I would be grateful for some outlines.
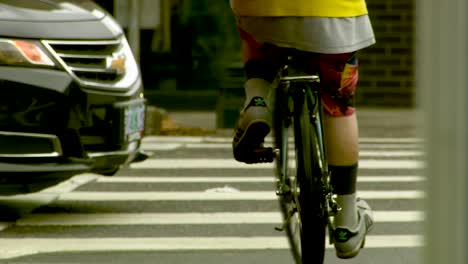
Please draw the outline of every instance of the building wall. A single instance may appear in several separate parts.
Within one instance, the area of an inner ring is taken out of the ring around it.
[[[360,82],[356,99],[359,105],[384,106],[414,106],[414,100],[414,12],[414,0],[367,0],[369,10],[377,42],[376,44],[360,52]]]

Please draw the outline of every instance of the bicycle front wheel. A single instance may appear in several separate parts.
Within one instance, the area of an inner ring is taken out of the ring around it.
[[[323,187],[323,168],[324,164],[322,161],[324,153],[321,152],[320,141],[318,134],[319,128],[315,122],[313,116],[317,117],[321,116],[311,112],[312,106],[307,105],[307,96],[301,95],[301,100],[294,100],[302,105],[295,105],[294,118],[294,132],[296,155],[296,178],[299,192],[295,199],[301,222],[301,232],[300,236],[301,244],[301,253],[302,263],[323,263],[324,257],[327,219],[325,207],[325,199]]]

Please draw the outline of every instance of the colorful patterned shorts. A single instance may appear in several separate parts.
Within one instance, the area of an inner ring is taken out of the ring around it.
[[[325,54],[299,51],[300,56],[295,56],[300,60],[304,70],[309,74],[319,74],[322,87],[322,99],[325,110],[328,114],[335,117],[352,115],[355,111],[354,104],[354,99],[358,78],[358,63],[355,53]],[[272,44],[258,43],[246,31],[239,30],[243,41],[242,48],[242,52],[247,78],[263,78],[271,82],[281,66],[281,62],[290,50],[289,48],[283,48]]]

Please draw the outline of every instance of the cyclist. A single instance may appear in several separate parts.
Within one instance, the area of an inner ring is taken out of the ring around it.
[[[325,112],[324,125],[331,182],[338,203],[341,208],[333,223],[333,237],[337,258],[351,258],[357,255],[363,245],[365,237],[373,224],[373,218],[370,206],[363,200],[356,197],[356,189],[358,162],[358,127],[353,97],[355,93],[358,76],[358,63],[356,52],[375,43],[375,39],[365,0],[230,0],[231,5],[242,41],[242,58],[247,79],[245,83],[246,97],[244,107],[240,114],[233,141],[233,150],[235,159],[241,162],[252,162],[245,157],[251,157],[255,149],[262,147],[265,137],[270,131],[272,121],[269,97],[270,89],[279,69],[285,50],[294,49],[301,53],[300,59],[309,74],[319,73],[322,86],[322,99]]]

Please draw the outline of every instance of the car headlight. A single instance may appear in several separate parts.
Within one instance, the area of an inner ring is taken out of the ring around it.
[[[27,65],[54,66],[56,65],[53,60],[49,57],[43,49],[40,43],[34,41],[20,40],[0,39],[0,64],[13,65]]]

